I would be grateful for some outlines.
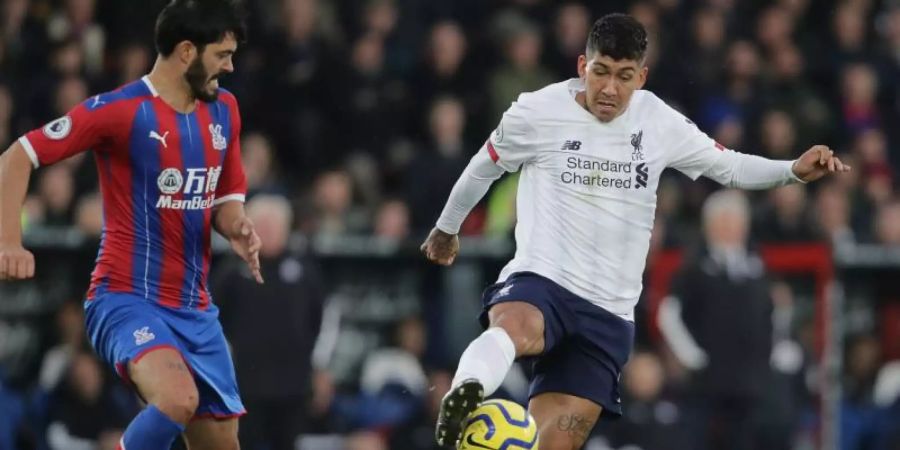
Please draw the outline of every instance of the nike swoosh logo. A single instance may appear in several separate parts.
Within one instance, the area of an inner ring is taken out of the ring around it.
[[[481,444],[477,443],[473,440],[473,435],[471,434],[467,436],[466,442],[467,444],[474,447],[481,448],[489,450],[495,450],[490,447],[485,446]]]

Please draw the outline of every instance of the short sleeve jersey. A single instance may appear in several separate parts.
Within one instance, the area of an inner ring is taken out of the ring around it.
[[[94,96],[77,106],[62,117],[24,135],[19,140],[35,167],[52,164],[77,153],[91,150],[95,155],[103,204],[103,230],[101,244],[87,297],[89,301],[107,291],[132,293],[172,308],[192,310],[209,310],[212,301],[207,282],[210,258],[211,218],[214,207],[228,201],[244,201],[246,182],[240,158],[239,136],[241,124],[237,101],[232,94],[221,88],[215,102],[198,102],[195,110],[188,114],[177,112],[161,99],[148,78],[144,77],[115,91]]]

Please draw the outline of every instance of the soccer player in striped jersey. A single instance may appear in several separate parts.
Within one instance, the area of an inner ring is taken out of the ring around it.
[[[246,32],[239,6],[230,0],[172,0],[157,18],[155,40],[159,55],[150,74],[117,90],[91,97],[60,118],[22,136],[0,158],[0,279],[17,280],[34,276],[34,256],[22,247],[19,218],[31,171],[88,150],[94,152],[104,206],[102,239],[85,304],[86,328],[95,351],[133,386],[148,405],[127,427],[119,448],[130,450],[167,450],[182,432],[191,449],[238,449],[237,417],[245,413],[237,387],[235,372],[208,287],[211,227],[228,239],[234,251],[248,263],[250,273],[261,283],[258,252],[261,243],[242,207],[247,184],[241,164],[239,142],[241,122],[237,101],[232,94],[218,86],[218,77],[233,71],[232,57]]]
[[[814,180],[849,170],[826,146],[813,146],[795,161],[775,161],[726,149],[707,136],[692,122],[643,87],[649,70],[645,65],[647,34],[643,26],[629,15],[611,14],[596,21],[577,66],[579,76],[520,96],[505,113],[498,127],[471,161],[452,190],[441,216],[422,248],[429,260],[450,265],[457,255],[460,224],[493,182],[505,172],[521,171],[517,194],[516,254],[483,296],[482,324],[489,328],[463,352],[451,390],[443,401],[435,438],[443,446],[454,446],[462,438],[463,420],[485,396],[496,391],[516,357],[534,357],[534,378],[531,385],[529,410],[538,424],[541,449],[579,449],[599,418],[621,416],[618,379],[631,350],[634,332],[634,307],[639,298],[656,206],[656,192],[663,169],[673,168],[694,179],[702,175],[732,188],[761,189]]]

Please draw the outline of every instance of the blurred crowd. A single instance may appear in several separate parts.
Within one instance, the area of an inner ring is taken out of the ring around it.
[[[792,159],[813,144],[829,144],[854,171],[812,186],[798,185],[748,195],[747,236],[750,243],[823,242],[837,247],[865,243],[900,246],[900,202],[894,180],[900,162],[900,0],[610,0],[599,2],[528,0],[247,0],[250,35],[236,55],[236,71],[222,82],[240,101],[243,120],[242,157],[266,248],[264,269],[273,285],[260,293],[243,282],[240,265],[221,264],[214,284],[254,422],[246,424],[252,448],[277,450],[295,442],[300,449],[430,449],[431,428],[441,394],[447,389],[456,355],[425,355],[444,329],[432,324],[424,306],[396,309],[374,350],[357,358],[354,382],[339,381],[329,364],[338,314],[329,309],[331,287],[313,257],[292,251],[292,235],[309,239],[375,236],[391,241],[419,240],[433,225],[458,175],[518,94],[573,76],[593,20],[611,11],[632,13],[650,32],[648,88],[677,108],[727,148],[777,159]],[[110,90],[148,73],[154,61],[153,22],[165,0],[3,0],[0,12],[0,147],[5,148],[21,134],[63,114],[93,93]],[[138,404],[91,355],[85,344],[77,301],[54,309],[57,321],[43,352],[39,381],[3,384],[4,344],[16,342],[15,320],[0,321],[0,448],[108,449]],[[696,408],[690,378],[699,368],[665,344],[645,337],[624,379],[629,416],[613,429],[601,428],[589,448],[666,449],[666,439],[647,439],[649,430],[672,439],[716,410]],[[884,338],[889,316],[900,322],[897,290],[880,289],[868,321],[860,319],[846,347],[844,450],[889,450],[891,426],[880,426],[892,405],[882,392],[897,390],[899,346]],[[753,314],[772,314],[773,347],[760,350],[784,376],[779,385],[797,402],[770,406],[786,417],[766,417],[768,433],[791,438],[754,448],[813,448],[817,410],[810,364],[797,363],[788,341],[804,344],[802,327],[778,326],[778,306],[791,305],[792,289],[780,280],[760,291],[766,306]],[[103,221],[93,157],[85,153],[36,172],[22,218],[27,230],[72,226],[89,236],[99,236]],[[700,233],[705,199],[720,187],[667,172],[661,180],[653,249],[697,247],[711,238]],[[464,235],[509,237],[515,224],[515,174],[500,180],[462,226]],[[505,383],[504,395],[521,400],[526,367]],[[716,397],[726,411],[740,410],[742,398]],[[240,304],[243,297],[272,302],[272,309]],[[271,364],[284,353],[294,355],[290,364]],[[286,298],[295,299],[287,313],[277,307]],[[689,334],[702,338],[684,317]],[[726,280],[735,281],[728,262]]]

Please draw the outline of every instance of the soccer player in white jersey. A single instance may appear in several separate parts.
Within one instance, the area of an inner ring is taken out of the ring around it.
[[[649,72],[644,62],[647,46],[646,30],[633,17],[612,13],[595,22],[577,67],[579,78],[553,84],[533,93],[523,93],[504,114],[498,127],[460,176],[441,215],[421,249],[431,261],[451,265],[458,253],[460,224],[494,181],[505,172],[521,171],[517,199],[516,254],[499,275],[498,282],[484,291],[482,323],[488,329],[464,350],[450,392],[444,397],[435,437],[441,446],[455,446],[461,438],[464,418],[500,386],[515,358],[535,356],[529,408],[538,423],[541,449],[579,449],[600,417],[622,415],[617,381],[630,352],[634,334],[633,309],[639,297],[656,204],[656,192],[661,172],[669,166],[696,180],[701,174],[726,186],[749,189],[762,189],[815,180],[829,173],[849,171],[827,146],[815,145],[795,161],[775,161],[726,149],[698,129],[696,125],[643,87]]]

